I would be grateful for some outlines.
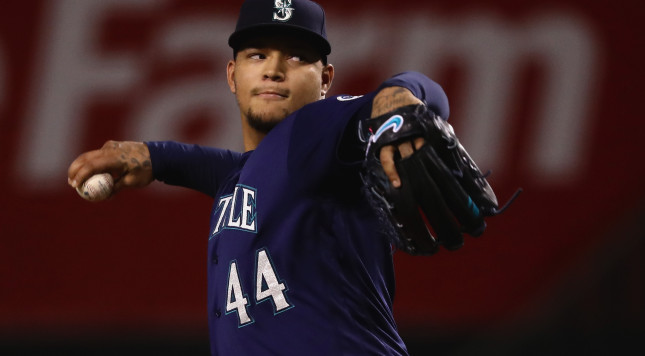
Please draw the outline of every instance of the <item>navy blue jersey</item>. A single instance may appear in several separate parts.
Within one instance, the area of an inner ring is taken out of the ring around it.
[[[378,218],[363,196],[358,171],[362,154],[357,137],[356,120],[370,116],[374,92],[360,97],[337,96],[307,105],[282,121],[262,141],[255,150],[245,153],[170,142],[148,142],[155,178],[170,184],[180,185],[204,192],[215,199],[212,209],[208,249],[208,307],[212,355],[407,355],[406,348],[397,331],[392,311],[395,286],[391,244],[381,230]],[[418,73],[403,73],[385,82],[384,86],[406,86],[446,118],[448,114],[447,101],[440,87]]]

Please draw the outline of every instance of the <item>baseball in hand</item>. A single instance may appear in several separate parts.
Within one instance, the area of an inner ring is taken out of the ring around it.
[[[88,179],[80,186],[76,188],[79,195],[85,199],[91,201],[99,201],[107,199],[112,193],[114,181],[111,175],[107,173],[97,174],[93,176]]]

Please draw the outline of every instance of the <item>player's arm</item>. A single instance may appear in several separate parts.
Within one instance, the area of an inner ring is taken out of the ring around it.
[[[100,173],[110,173],[113,177],[115,181],[113,195],[125,187],[133,188],[146,186],[153,181],[153,174],[150,153],[146,144],[142,142],[126,142],[108,141],[99,149],[86,152],[77,157],[71,164],[68,169],[68,184],[75,188],[79,186],[92,175]]]
[[[380,90],[373,100],[371,118],[375,118],[407,105],[414,105],[423,103],[419,98],[415,97],[409,89],[397,86],[395,87],[388,87]],[[414,151],[422,146],[424,142],[424,138],[417,138],[412,142],[404,142],[398,145],[392,145],[384,146],[380,151],[380,160],[386,174],[392,185],[396,188],[401,187],[400,179],[395,166],[395,157],[398,153],[402,157],[409,157]]]
[[[421,73],[409,71],[397,74],[386,81],[381,85],[372,103],[371,118],[378,117],[408,105],[424,104],[442,118],[446,120],[449,116],[449,106],[447,96],[439,85]],[[384,146],[380,152],[380,159],[384,170],[392,185],[397,188],[401,185],[399,176],[396,170],[394,162],[396,156],[407,157],[424,144],[424,138],[417,138],[413,142],[409,141],[394,145]]]
[[[227,150],[168,141],[146,142],[126,142],[108,141],[102,148],[81,154],[77,159],[73,161],[68,170],[68,183],[75,188],[79,186],[92,175],[100,173],[110,173],[114,179],[115,183],[112,195],[124,188],[138,188],[147,186],[154,180],[159,180],[167,184],[185,187],[213,196],[224,174],[240,161],[241,154]]]
[[[207,195],[214,197],[221,182],[227,178],[228,172],[241,163],[243,154],[225,149],[168,141],[157,141],[153,142],[146,142],[149,150],[152,163],[153,175],[155,179],[170,185],[179,186],[198,191]]]
[[[384,85],[373,99],[371,117],[362,123],[361,130],[367,143],[364,163],[361,175],[368,197],[384,220],[390,222],[391,237],[398,247],[411,254],[434,254],[441,245],[450,250],[459,249],[464,243],[463,233],[479,237],[486,228],[485,218],[501,213],[509,203],[500,209],[494,192],[483,174],[460,143],[451,125],[446,122],[447,100],[441,88],[429,79],[425,80],[426,85],[413,85],[425,82],[422,77],[413,74],[409,76],[412,80],[395,80],[394,85]],[[418,82],[413,77],[422,78]]]

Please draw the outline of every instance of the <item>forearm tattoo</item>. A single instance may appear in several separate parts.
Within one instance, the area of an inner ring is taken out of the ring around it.
[[[119,151],[121,161],[127,165],[129,171],[144,169],[149,169],[151,166],[151,162],[148,150],[145,144],[137,144],[126,142],[112,142],[112,149]]]
[[[374,99],[372,110],[372,117],[377,117],[400,107],[408,105],[421,103],[421,101],[415,97],[408,89],[401,87],[389,87],[380,91]]]

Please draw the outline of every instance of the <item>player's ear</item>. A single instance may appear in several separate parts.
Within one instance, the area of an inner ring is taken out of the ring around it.
[[[235,78],[235,61],[231,60],[230,60],[227,65],[227,81],[230,89],[232,93],[236,93]]]
[[[330,64],[326,64],[328,65],[324,65],[322,70],[321,77],[321,97],[324,98],[329,90],[331,86],[333,80],[334,74],[334,67]]]

